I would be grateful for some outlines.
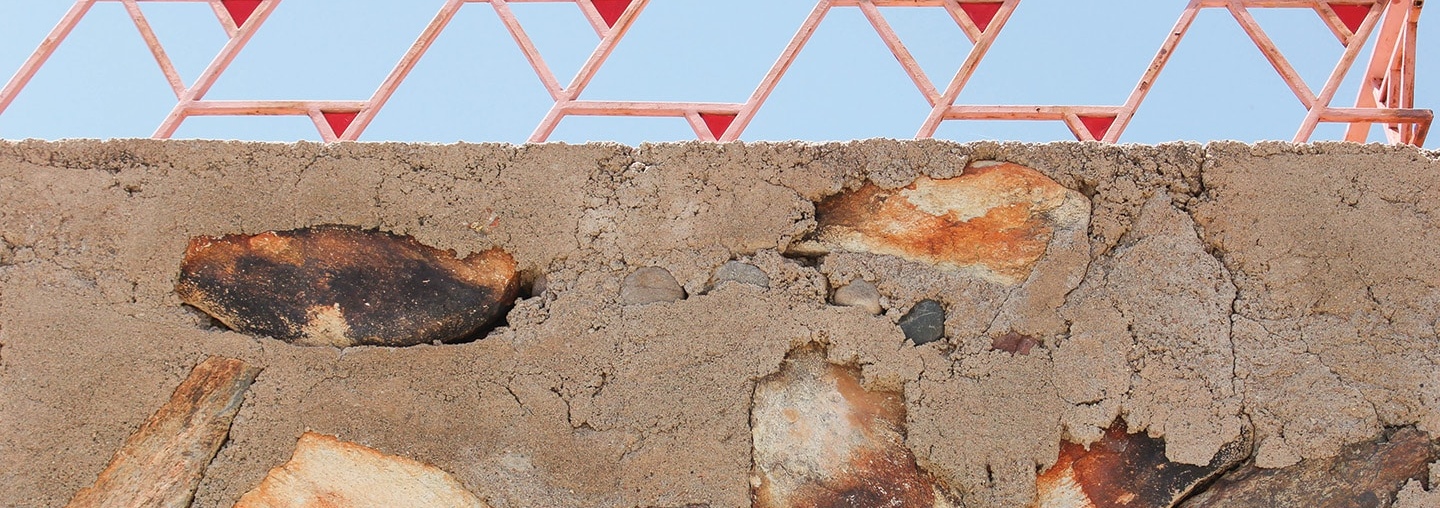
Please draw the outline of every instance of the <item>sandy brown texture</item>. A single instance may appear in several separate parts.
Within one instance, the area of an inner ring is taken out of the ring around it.
[[[227,507],[289,457],[298,437],[308,429],[437,466],[492,506],[750,506],[750,401],[758,381],[779,371],[787,353],[803,344],[824,343],[827,362],[858,367],[862,387],[904,395],[908,447],[921,467],[968,507],[1014,507],[1033,501],[1036,471],[1055,462],[1062,440],[1090,443],[1119,415],[1132,431],[1163,438],[1168,459],[1202,465],[1250,426],[1265,468],[1333,455],[1346,444],[1371,439],[1389,425],[1440,431],[1440,253],[1440,163],[1417,149],[1335,144],[1109,146],[1089,143],[1038,145],[883,140],[822,144],[509,145],[284,144],[131,141],[0,142],[0,482],[0,506],[59,506],[96,477],[108,458],[202,357],[222,354],[264,367],[196,494],[196,507]],[[499,246],[514,256],[522,281],[545,280],[544,288],[517,301],[502,326],[476,342],[444,346],[309,348],[213,328],[172,292],[191,236],[283,230],[328,223],[389,230],[462,256]],[[1077,220],[1057,229],[1025,278],[1010,285],[887,255],[850,252],[798,259],[781,254],[815,231],[815,202],[869,183],[888,189],[960,176],[971,160],[1027,165],[1089,203]],[[626,306],[620,296],[625,276],[652,265],[671,274],[687,296],[682,300]],[[936,299],[947,311],[944,339],[918,347],[907,344],[895,323],[916,301]],[[859,278],[877,286],[882,314],[827,303],[834,290]],[[717,269],[733,259],[763,270],[770,286],[710,282]],[[1027,355],[995,348],[1032,341]]]
[[[307,432],[301,436],[289,461],[271,470],[256,488],[244,494],[233,508],[382,508],[403,506],[418,508],[489,508],[485,503],[466,490],[448,474],[429,465],[340,440],[333,436]]]
[[[175,390],[169,401],[152,415],[136,433],[130,436],[92,486],[81,489],[66,506],[72,508],[144,506],[182,508],[189,506],[207,467],[224,441],[245,394],[259,373],[258,369],[232,358],[210,357],[198,364]]]
[[[1256,461],[1261,467],[1280,467],[1305,459],[1335,455],[1343,444],[1365,440],[1377,435],[1381,427],[1415,423],[1430,434],[1440,432],[1440,338],[1440,252],[1433,247],[1440,241],[1440,180],[1435,179],[1436,162],[1419,153],[1356,145],[1298,146],[1277,143],[1254,146],[1221,143],[1210,147],[1204,171],[1205,199],[1194,208],[1208,248],[1220,254],[1238,289],[1232,312],[1235,379],[1243,386],[1244,404],[1260,438]]]

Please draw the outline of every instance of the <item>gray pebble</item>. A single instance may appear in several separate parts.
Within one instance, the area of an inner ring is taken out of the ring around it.
[[[834,304],[842,306],[859,307],[873,315],[879,315],[882,311],[880,303],[881,296],[876,286],[862,279],[856,279],[836,290],[832,300]]]
[[[943,337],[945,317],[945,310],[938,301],[927,299],[917,303],[899,320],[898,324],[906,338],[918,346],[933,342]]]
[[[681,286],[671,274],[665,269],[653,266],[638,269],[624,279],[620,295],[622,302],[627,305],[638,305],[659,302],[668,302],[683,299],[685,294]]]
[[[727,262],[717,269],[712,279],[711,287],[717,287],[725,282],[730,281],[754,285],[764,288],[770,288],[770,280],[767,274],[759,268],[750,264],[732,260]]]

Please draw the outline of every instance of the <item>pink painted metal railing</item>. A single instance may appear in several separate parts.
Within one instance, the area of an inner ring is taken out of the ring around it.
[[[1382,124],[1388,142],[1422,145],[1434,116],[1430,110],[1414,109],[1415,38],[1422,0],[1191,0],[1123,105],[967,105],[954,103],[1021,0],[820,0],[745,103],[581,100],[580,96],[650,0],[448,0],[367,101],[310,100],[278,101],[206,100],[205,94],[282,0],[78,0],[0,92],[0,115],[95,2],[121,2],[149,47],[178,100],[153,137],[169,138],[187,117],[205,115],[302,115],[311,118],[324,141],[356,140],[461,7],[468,3],[488,3],[508,30],[555,103],[529,138],[533,142],[544,142],[563,119],[571,115],[678,117],[686,119],[701,141],[737,140],[832,8],[859,8],[931,106],[915,137],[930,138],[945,120],[1050,120],[1063,122],[1078,139],[1117,142],[1201,9],[1227,9],[1270,62],[1308,111],[1293,141],[1307,142],[1320,122],[1347,123],[1346,140],[1365,141],[1372,123]],[[137,4],[157,1],[204,2],[210,5],[229,40],[194,82],[186,87]],[[600,40],[570,82],[562,87],[508,6],[519,2],[566,2],[579,6]],[[1314,10],[1343,46],[1343,54],[1319,92],[1312,91],[1251,15],[1255,8],[1297,8]],[[925,7],[943,9],[973,44],[965,60],[942,90],[930,80],[882,15],[880,7]],[[1378,33],[1354,107],[1331,106],[1344,77],[1359,57],[1365,42]]]

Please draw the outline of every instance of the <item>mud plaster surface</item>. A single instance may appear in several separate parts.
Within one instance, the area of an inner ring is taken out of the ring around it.
[[[787,351],[810,342],[824,342],[830,361],[861,366],[866,385],[905,393],[909,444],[917,460],[969,506],[1019,506],[1032,497],[1036,469],[1054,462],[1060,439],[1093,440],[1118,415],[1134,430],[1165,437],[1171,460],[1199,464],[1247,431],[1254,434],[1257,463],[1270,468],[1328,454],[1398,424],[1440,434],[1440,165],[1435,154],[1408,148],[1350,145],[1235,144],[1134,146],[875,141],[838,144],[497,145],[295,144],[130,141],[0,142],[0,486],[0,506],[57,506],[92,481],[122,442],[207,354],[239,357],[263,368],[197,494],[196,507],[228,506],[289,455],[307,428],[441,467],[494,506],[748,506],[751,502],[749,404],[756,381],[777,371]],[[344,223],[393,231],[462,254],[500,245],[515,256],[528,281],[544,273],[545,291],[521,299],[503,327],[476,343],[404,348],[305,348],[217,329],[173,294],[179,263],[190,236],[286,229],[322,223]],[[885,256],[834,252],[818,261],[789,259],[780,254],[814,227],[814,201],[868,180],[891,189],[922,175],[946,179],[976,160],[1010,161],[1034,168],[1089,199],[1088,227],[1057,236],[1028,279],[1011,288]],[[622,278],[646,265],[668,269],[689,294],[684,300],[633,307],[619,303]],[[925,297],[946,304],[946,339],[917,348],[906,343],[894,321]],[[827,304],[827,293],[857,277],[877,285],[886,311],[880,316]],[[765,270],[771,287],[709,282],[715,268],[736,258]],[[1014,331],[1041,341],[1027,356],[990,350],[992,337]],[[467,227],[493,211],[500,222],[480,234]]]

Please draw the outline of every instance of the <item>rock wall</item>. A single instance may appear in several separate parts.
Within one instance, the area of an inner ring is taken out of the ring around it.
[[[875,444],[848,443],[858,450],[898,450],[883,461],[914,483],[894,499],[966,507],[1025,506],[1035,501],[1037,474],[1055,464],[1064,442],[1095,444],[1119,418],[1127,432],[1163,439],[1165,461],[1202,466],[1244,447],[1247,467],[1267,469],[1326,459],[1402,426],[1440,435],[1440,162],[1434,152],[1374,145],[1278,143],[1138,146],[871,141],[823,144],[502,145],[298,144],[126,140],[0,143],[0,485],[0,506],[60,506],[95,480],[110,456],[200,360],[211,354],[235,357],[262,368],[196,493],[195,506],[229,506],[288,458],[307,429],[439,467],[492,506],[654,507],[784,505],[781,494],[861,504],[875,492],[833,486],[862,485],[884,475],[844,480],[826,468],[776,467],[796,476],[776,477],[767,466],[820,463],[793,453],[834,451],[834,446],[764,448],[811,418],[852,419]],[[319,224],[346,224],[403,234],[462,256],[499,246],[515,257],[522,293],[502,325],[474,342],[404,347],[308,347],[232,332],[179,300],[174,286],[191,237],[290,229]],[[923,212],[952,217],[899,247],[872,241]],[[903,198],[912,206],[888,224],[844,212]],[[918,340],[916,320],[944,318],[940,340]],[[1416,483],[1400,498],[1419,507],[1437,496]],[[666,281],[651,266],[671,275],[677,288],[637,287],[638,279]],[[995,220],[979,233],[955,225],[954,218]],[[971,210],[934,204],[951,198],[984,204]],[[951,190],[940,183],[968,179],[978,186]],[[949,237],[980,247],[957,251]],[[923,301],[927,317],[905,317]]]

